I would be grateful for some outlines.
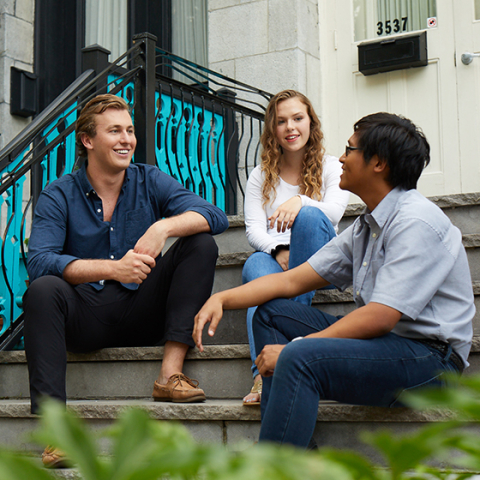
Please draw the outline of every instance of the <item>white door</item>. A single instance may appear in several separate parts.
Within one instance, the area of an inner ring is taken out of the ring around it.
[[[430,196],[480,190],[478,159],[479,146],[473,144],[472,130],[480,137],[478,108],[480,104],[478,82],[480,78],[480,57],[468,66],[462,64],[456,51],[456,35],[465,35],[470,43],[461,47],[466,51],[480,52],[480,38],[477,31],[477,43],[473,44],[473,30],[480,25],[474,19],[474,0],[337,0],[333,2],[326,0],[319,5],[321,44],[325,53],[321,56],[323,77],[321,113],[328,151],[339,156],[352,132],[353,123],[364,115],[379,111],[385,111],[406,116],[423,129],[431,146],[431,162],[421,177],[418,187],[423,194]],[[365,41],[404,34],[420,30],[427,30],[428,66],[364,76],[358,69],[358,44]],[[463,83],[463,87],[457,90],[457,72]],[[476,99],[476,112],[472,112],[472,99]],[[470,29],[468,34],[466,22]]]
[[[466,66],[461,59],[463,54],[467,53],[480,54],[480,0],[464,0],[455,3],[454,11],[455,43],[457,69],[459,137],[460,147],[462,192],[480,192],[480,57],[473,57],[471,63]],[[463,8],[457,8],[459,3]]]

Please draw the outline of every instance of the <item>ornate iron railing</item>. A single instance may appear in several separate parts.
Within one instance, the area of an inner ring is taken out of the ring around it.
[[[35,203],[42,189],[51,182],[75,169],[84,160],[76,156],[74,131],[77,114],[87,101],[97,94],[108,92],[123,96],[132,109],[138,142],[134,162],[155,164],[163,171],[173,176],[186,187],[223,209],[229,215],[243,212],[244,189],[249,173],[259,160],[259,140],[263,122],[264,106],[270,94],[233,80],[155,47],[155,38],[148,34],[134,36],[134,46],[112,64],[107,63],[108,51],[99,47],[85,49],[85,63],[93,68],[88,69],[16,138],[0,152],[0,198],[2,238],[0,248],[0,350],[12,348],[21,338],[23,326],[22,311],[22,298],[28,283],[26,264],[28,253],[28,240]]]

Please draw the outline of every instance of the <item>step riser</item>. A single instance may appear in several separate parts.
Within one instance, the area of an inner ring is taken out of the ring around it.
[[[353,302],[343,302],[341,303],[329,303],[315,304],[315,302],[313,306],[329,314],[336,316],[340,315],[344,316],[354,310],[355,306]],[[475,305],[476,309],[475,315],[473,319],[473,325],[474,335],[480,335],[480,295],[475,295],[474,300]]]
[[[240,259],[238,264],[236,261],[234,264],[227,266],[217,266],[215,273],[215,276],[213,288],[213,293],[214,293],[238,286],[242,284],[242,275],[243,263]],[[469,264],[472,282],[480,282],[480,246],[472,247],[468,246],[466,249],[467,257]]]
[[[228,267],[217,268],[213,290],[213,294],[241,284],[241,266]],[[245,315],[244,310],[237,312],[225,312],[224,320],[220,321],[219,330],[225,339],[232,338],[226,343],[240,343],[236,336],[230,337],[229,334],[230,329],[236,333],[244,330]],[[345,315],[351,312],[355,307],[353,302],[344,302],[340,303],[327,301],[314,305],[332,315]],[[476,292],[475,299],[476,312],[473,322],[475,335],[480,335],[480,294]],[[478,272],[472,270],[472,274],[475,273],[478,277],[477,283],[480,282],[480,248],[477,248],[475,254],[479,260],[478,267]],[[217,339],[213,339],[211,343],[217,343]],[[228,322],[228,326],[223,324],[224,321]],[[232,330],[232,325],[236,326]],[[210,343],[209,339],[206,343]]]
[[[363,443],[360,439],[361,434],[366,431],[371,432],[386,428],[394,432],[396,436],[414,432],[425,424],[417,423],[387,425],[383,424],[377,425],[370,422],[343,422],[335,423],[318,421],[315,429],[314,437],[319,447],[337,448],[342,450],[349,449],[365,456],[376,463],[382,463],[382,457],[371,447]],[[224,444],[234,448],[243,449],[257,441],[260,433],[260,421],[213,421],[181,421],[197,442]],[[23,451],[40,455],[44,447],[27,441],[29,435],[37,426],[39,422],[35,419],[0,419],[0,431],[1,445],[7,446]],[[94,419],[96,420],[87,420],[87,424],[95,433],[108,428],[113,424],[112,420]],[[104,441],[99,446],[99,452],[103,454],[111,454],[110,442]],[[19,445],[18,438],[25,439]]]
[[[325,417],[320,406],[318,420],[313,436],[319,447],[323,446],[356,451],[377,463],[382,463],[382,459],[376,450],[361,441],[361,436],[365,431],[373,432],[386,429],[392,432],[395,437],[406,434],[411,434],[426,425],[426,420],[412,421],[417,415],[404,415],[400,412],[400,418],[396,420],[397,412],[405,409],[390,409],[387,413],[381,413],[379,418],[375,419],[375,411],[385,412],[385,409],[371,409],[359,415],[352,411],[353,415],[349,416],[348,412],[342,412],[344,407],[340,406],[338,414],[334,414],[336,405],[328,407]],[[227,445],[235,449],[243,449],[257,441],[260,430],[259,407],[242,407],[252,413],[246,412],[235,420],[214,420],[207,413],[204,420],[184,420],[182,414],[177,418],[173,410],[167,415],[180,421],[197,441]],[[0,417],[0,444],[23,451],[40,454],[44,448],[29,441],[29,435],[38,425],[38,420],[30,416],[19,414],[11,418]],[[111,426],[114,420],[108,412],[103,416],[94,406],[86,416],[73,402],[72,408],[85,418],[87,424],[95,433]],[[112,453],[109,440],[104,439],[98,444],[99,452],[103,454]],[[480,434],[480,425],[470,425],[469,432]],[[158,416],[152,411],[152,417],[162,421],[163,415]],[[232,417],[226,411],[225,418]],[[402,420],[403,416],[412,419]],[[249,420],[242,420],[242,415]]]
[[[67,373],[67,397],[71,400],[80,399],[151,398],[153,384],[157,377],[161,366],[161,361],[120,362],[77,362],[68,364]],[[196,379],[208,398],[226,399],[233,398],[242,398],[249,392],[252,385],[251,361],[247,358],[232,360],[186,360],[184,373],[191,378]],[[0,385],[0,398],[29,398],[28,374],[26,364],[0,365],[0,377],[2,381]]]
[[[67,396],[69,400],[84,399],[94,399],[98,400],[127,398],[132,399],[150,399],[153,388],[153,383],[157,376],[161,365],[161,361],[136,361],[98,362],[69,362],[67,372]],[[241,358],[225,360],[220,359],[200,360],[186,360],[184,373],[190,377],[198,380],[208,399],[240,399],[248,393],[252,385],[251,363],[249,358]],[[2,380],[0,387],[0,399],[29,399],[29,393],[27,368],[24,363],[0,366],[0,376]],[[470,375],[480,373],[480,353],[472,353],[469,358],[470,366],[464,373]]]
[[[464,199],[457,201],[458,196],[448,196],[439,198],[435,203],[441,207],[444,213],[448,216],[452,223],[460,229],[464,235],[480,233],[480,223],[478,220],[480,216],[480,206],[479,202],[480,193],[463,195]],[[344,230],[353,223],[358,214],[362,213],[363,209],[360,205],[349,205],[345,214],[339,224],[339,232]],[[468,204],[469,201],[473,204]]]

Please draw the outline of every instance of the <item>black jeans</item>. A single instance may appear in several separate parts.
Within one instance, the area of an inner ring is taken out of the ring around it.
[[[156,266],[137,290],[128,290],[117,282],[107,280],[103,289],[98,291],[88,284],[73,286],[57,276],[46,276],[36,279],[30,286],[24,296],[25,326],[25,347],[29,372],[32,413],[37,413],[39,396],[48,396],[66,402],[66,376],[67,351],[81,353],[109,347],[150,346],[172,341],[194,346],[192,335],[194,317],[211,293],[218,249],[211,235],[202,233],[177,240],[165,255],[156,259]]]

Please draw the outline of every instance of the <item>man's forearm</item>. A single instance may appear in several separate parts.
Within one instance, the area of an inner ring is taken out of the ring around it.
[[[129,250],[120,260],[104,260],[100,259],[76,260],[67,265],[63,272],[63,279],[74,285],[83,283],[96,282],[103,280],[114,280],[123,283],[134,283],[138,284],[142,283],[155,265],[155,259],[147,255],[135,253],[133,250]]]
[[[82,283],[97,282],[101,280],[112,280],[114,272],[114,260],[106,260],[94,259],[84,260],[80,259],[72,262],[66,266],[63,272],[63,279],[74,286]]]
[[[390,332],[401,318],[402,314],[397,310],[382,304],[372,302],[364,306],[355,310],[342,318],[329,327],[317,333],[309,335],[308,338],[351,338],[362,339],[375,338],[386,334]]]
[[[190,211],[185,212],[185,213],[163,219],[158,222],[167,233],[169,238],[172,237],[183,237],[193,235],[199,233],[211,231],[209,223],[204,216],[196,212]]]
[[[277,298],[291,298],[328,284],[328,282],[318,275],[308,263],[304,263],[297,268],[280,273],[273,274],[258,278],[244,285],[218,293],[219,298],[222,303],[224,309],[232,309],[247,308],[253,306],[260,305],[270,300]]]
[[[206,219],[200,214],[196,212],[186,212],[180,215],[167,218],[160,220],[153,224],[137,242],[134,248],[135,253],[146,254],[156,259],[161,252],[167,239],[173,237],[183,237],[204,232],[210,232],[210,227]]]

